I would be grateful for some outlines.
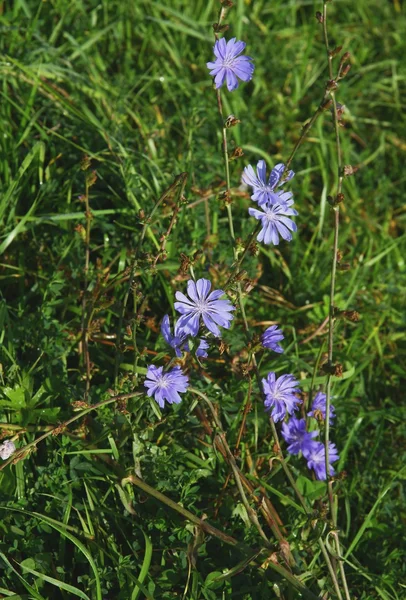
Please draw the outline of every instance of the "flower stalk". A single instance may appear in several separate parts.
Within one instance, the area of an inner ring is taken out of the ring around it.
[[[339,562],[340,573],[346,600],[350,600],[349,592],[343,562],[341,558],[341,552],[340,543],[337,531],[337,518],[334,505],[333,484],[330,475],[329,448],[330,442],[330,417],[333,360],[334,338],[334,304],[338,254],[338,245],[340,218],[339,202],[335,202],[333,207],[334,215],[334,232],[333,251],[331,271],[328,329],[328,365],[329,371],[327,375],[326,390],[326,410],[325,431],[325,462],[330,514],[334,529],[333,537]],[[328,61],[329,85],[329,92],[332,102],[332,108],[337,160],[337,184],[336,199],[342,194],[343,171],[342,156],[339,128],[339,120],[337,112],[337,103],[335,93],[337,83],[334,78],[333,66],[332,62],[336,52],[330,50],[327,25],[327,0],[323,0],[322,22],[325,47]]]

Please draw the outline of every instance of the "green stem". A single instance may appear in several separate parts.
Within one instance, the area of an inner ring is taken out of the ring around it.
[[[328,332],[328,362],[329,372],[327,376],[326,393],[325,447],[325,457],[327,484],[330,513],[334,528],[337,529],[337,518],[334,505],[333,484],[330,475],[329,452],[330,420],[331,394],[334,338],[334,307],[335,287],[337,268],[338,242],[340,218],[339,206],[337,204],[334,208],[334,233],[333,252],[331,272]],[[339,122],[337,112],[337,104],[334,89],[330,89],[330,94],[333,105],[333,119],[335,134],[337,161],[337,195],[341,194],[343,177],[342,155],[339,128]],[[327,1],[323,0],[323,28],[324,40],[328,62],[328,68],[330,81],[333,81],[334,77],[332,61],[333,57],[329,47],[327,23]],[[336,530],[333,537],[335,541],[336,551],[338,556],[340,573],[346,600],[350,600],[350,596],[346,579],[343,561],[341,559],[341,551],[339,538]]]
[[[85,196],[84,194],[85,206],[86,229],[85,238],[85,255],[84,278],[84,284],[82,303],[81,341],[83,362],[85,369],[85,399],[87,402],[90,389],[90,360],[88,346],[88,328],[89,320],[86,314],[87,310],[87,298],[88,276],[90,261],[90,245],[91,217],[89,198],[89,193],[88,176],[86,173],[85,182]]]

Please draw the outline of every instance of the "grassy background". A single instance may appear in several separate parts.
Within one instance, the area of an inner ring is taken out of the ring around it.
[[[81,169],[86,154],[98,178],[90,193],[92,220],[89,298],[97,298],[90,354],[93,365],[91,403],[105,399],[114,383],[115,352],[109,335],[115,333],[126,285],[121,280],[140,235],[139,209],[149,210],[179,172],[189,172],[185,205],[167,247],[169,258],[151,273],[146,253],[138,281],[142,319],[137,328],[137,347],[146,349],[133,374],[133,352],[122,353],[119,390],[131,392],[156,351],[161,363],[166,351],[158,329],[163,314],[173,314],[173,293],[185,285],[178,271],[181,252],[195,259],[194,271],[221,286],[227,280],[232,258],[225,211],[217,195],[225,186],[215,96],[205,63],[211,59],[216,0],[190,2],[21,0],[0,4],[1,142],[0,258],[1,426],[6,438],[17,432],[20,446],[72,415],[72,402],[83,398],[84,382],[78,347],[81,324],[84,254],[82,234],[86,172]],[[155,405],[141,397],[128,402],[128,414],[106,407],[67,433],[50,438],[25,459],[1,472],[0,596],[17,598],[169,598],[296,598],[277,577],[270,584],[255,567],[238,570],[222,582],[209,583],[214,574],[238,566],[242,555],[210,538],[201,539],[195,530],[162,504],[119,482],[122,474],[136,468],[149,484],[253,547],[259,540],[248,526],[232,480],[217,507],[228,470],[197,418],[192,397],[159,417]],[[337,322],[336,359],[344,365],[344,378],[333,387],[338,418],[332,434],[340,451],[339,522],[344,546],[349,550],[348,578],[354,598],[404,598],[404,534],[404,414],[400,395],[405,383],[404,308],[405,204],[405,14],[399,2],[335,1],[329,6],[331,43],[351,52],[352,69],[338,90],[338,100],[346,106],[342,134],[344,163],[360,167],[355,177],[346,179],[339,247],[351,269],[338,274],[336,305],[341,309],[360,311],[360,323]],[[231,148],[241,146],[246,156],[232,163],[233,209],[238,237],[247,238],[254,223],[246,216],[250,197],[239,185],[242,167],[263,157],[273,164],[287,159],[302,125],[319,105],[327,78],[325,52],[315,12],[322,3],[237,0],[228,18],[230,34],[244,40],[257,68],[252,82],[225,96],[225,110],[240,117],[242,125],[230,130]],[[292,243],[262,250],[243,264],[257,284],[245,302],[251,329],[259,334],[267,323],[280,322],[287,338],[283,357],[263,356],[261,371],[291,372],[303,379],[306,392],[317,361],[326,351],[326,329],[311,338],[328,313],[329,274],[333,228],[326,196],[334,191],[335,159],[332,121],[327,114],[321,117],[293,162],[298,232]],[[273,443],[261,405],[255,402],[247,422],[240,458],[243,471],[258,474],[281,495],[269,493],[285,525],[288,539],[313,592],[326,585],[322,563],[310,561],[316,535],[291,503],[291,493],[280,470],[267,465]],[[214,351],[206,369],[214,399],[219,400],[230,444],[235,443],[248,384],[241,372],[247,357],[239,315],[233,328],[225,337],[231,356]],[[155,242],[167,227],[173,209],[169,201],[152,224],[144,252],[156,253]],[[291,461],[304,491],[321,500],[299,462]]]

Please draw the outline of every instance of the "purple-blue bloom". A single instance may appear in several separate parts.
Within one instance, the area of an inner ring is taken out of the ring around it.
[[[279,245],[279,234],[285,241],[292,241],[292,236],[291,231],[297,231],[296,224],[287,216],[298,215],[297,210],[290,208],[294,202],[290,199],[292,195],[288,193],[279,192],[279,203],[273,204],[265,204],[261,210],[250,208],[248,210],[249,214],[257,219],[261,220],[262,228],[257,237],[257,241],[267,244]]]
[[[181,347],[184,343],[187,337],[187,335],[184,331],[179,328],[179,322],[175,323],[174,330],[174,334],[172,334],[170,324],[170,320],[168,315],[165,315],[162,321],[161,326],[161,332],[165,340],[175,351],[177,357],[181,357],[182,355]]]
[[[190,352],[190,345],[187,339],[188,335],[179,325],[179,321],[175,323],[174,330],[174,334],[171,333],[170,320],[168,315],[165,315],[161,324],[161,332],[165,340],[175,351],[177,357],[182,357],[182,351]],[[202,358],[206,358],[208,355],[206,351],[209,347],[208,341],[200,338],[199,344],[196,350],[196,356]]]
[[[284,336],[281,330],[275,324],[266,329],[262,336],[261,335],[261,340],[263,347],[270,349],[278,353],[283,353],[283,348],[277,343],[284,339]]]
[[[276,379],[276,373],[270,372],[266,378],[262,379],[264,394],[265,392],[265,410],[272,410],[271,415],[275,422],[281,421],[285,417],[287,413],[291,415],[301,402],[301,401],[295,394],[299,392],[299,384],[292,374],[283,375]]]
[[[282,423],[282,435],[286,443],[288,444],[287,449],[290,454],[297,455],[300,451],[303,454],[310,451],[313,443],[313,438],[317,436],[319,432],[318,431],[306,432],[306,423],[305,419],[298,419],[292,416],[288,422],[289,423]]]
[[[230,92],[238,88],[239,85],[237,77],[246,82],[251,80],[254,70],[254,66],[252,63],[253,58],[246,56],[238,56],[244,51],[246,44],[233,38],[227,41],[223,38],[216,41],[213,50],[216,57],[215,62],[208,62],[207,66],[210,71],[210,75],[214,76],[216,89],[220,88],[226,80],[227,87]]]
[[[200,339],[198,348],[196,350],[196,356],[199,358],[206,358],[209,356],[208,355],[207,351],[209,347],[209,343],[205,340],[204,339]],[[188,351],[190,351],[190,348],[188,343]]]
[[[266,176],[266,162],[263,160],[259,160],[257,164],[257,175],[251,165],[249,165],[244,169],[242,177],[243,182],[253,188],[252,200],[257,201],[259,206],[269,203],[272,204],[280,203],[280,198],[275,188],[280,186],[292,179],[294,176],[294,171],[289,171],[283,181],[280,181],[285,169],[285,165],[281,163],[277,164],[271,171],[268,182]]]
[[[7,460],[16,451],[16,447],[13,441],[9,439],[10,440],[6,440],[1,444],[0,445],[0,458],[4,460]]]
[[[216,337],[222,337],[218,325],[228,329],[233,316],[231,313],[235,308],[228,299],[220,300],[219,298],[224,295],[224,290],[216,290],[210,293],[211,283],[208,279],[199,279],[196,283],[190,279],[187,284],[187,293],[189,298],[180,292],[176,292],[176,297],[178,301],[174,305],[175,309],[182,315],[178,322],[178,327],[188,334],[196,336],[198,332],[200,323],[200,317],[202,317],[204,323],[208,330]]]
[[[315,472],[317,480],[326,480],[325,447],[323,443],[321,442],[314,441],[307,447],[303,453],[304,456],[307,460],[307,465],[309,469],[313,469]],[[335,471],[330,463],[337,461],[339,457],[335,444],[329,441],[329,463],[330,465],[329,474],[334,476]]]
[[[163,373],[163,367],[158,367],[151,364],[148,368],[146,378],[143,385],[148,389],[147,394],[149,397],[154,396],[155,401],[163,408],[165,399],[170,404],[174,403],[178,404],[182,401],[179,393],[186,392],[188,385],[188,377],[184,374],[179,366],[173,368],[169,371]]]
[[[312,403],[311,411],[306,414],[317,419],[318,415],[321,415],[323,421],[326,419],[326,395],[322,392],[318,392],[315,397]],[[330,424],[335,417],[335,410],[333,406],[334,405],[330,405]]]

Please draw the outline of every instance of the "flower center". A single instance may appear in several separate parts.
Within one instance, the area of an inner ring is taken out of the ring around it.
[[[164,388],[164,389],[168,387],[169,383],[169,382],[167,377],[166,374],[162,375],[158,378],[158,385],[160,389]]]
[[[277,214],[272,210],[267,210],[265,213],[266,218],[269,222],[277,220]]]
[[[207,312],[208,307],[207,304],[206,300],[197,300],[199,301],[195,302],[196,312],[201,315]]]
[[[234,66],[235,58],[229,57],[231,58],[225,58],[227,59],[223,60],[223,67],[226,68],[231,68]]]

